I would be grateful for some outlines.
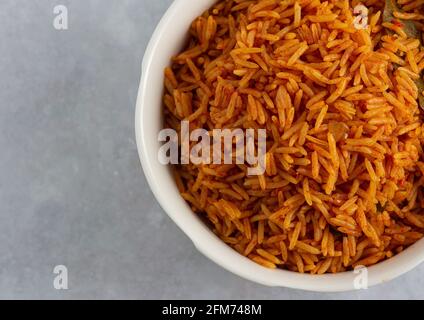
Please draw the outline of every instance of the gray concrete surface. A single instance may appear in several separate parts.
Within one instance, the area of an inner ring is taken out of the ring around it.
[[[424,265],[396,280],[365,291],[337,294],[319,294],[280,288],[268,288],[244,280],[222,269],[202,256],[160,208],[151,193],[140,168],[134,136],[134,109],[142,56],[152,31],[172,0],[0,0],[0,298],[47,299],[157,299],[192,298],[213,299],[319,299],[424,298]],[[53,28],[53,7],[60,4],[66,5],[69,11],[69,31],[58,31]],[[55,265],[66,265],[69,273],[69,290],[56,290],[53,286]]]

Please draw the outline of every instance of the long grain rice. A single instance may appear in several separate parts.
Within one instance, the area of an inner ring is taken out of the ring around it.
[[[268,136],[266,173],[257,177],[247,177],[247,164],[220,165],[216,164],[183,164],[175,167],[175,178],[179,190],[194,212],[208,220],[214,232],[229,245],[262,266],[316,274],[342,272],[360,265],[369,266],[395,255],[423,237],[424,228],[424,128],[422,112],[417,101],[420,93],[415,82],[424,68],[424,51],[418,39],[409,39],[397,22],[382,23],[383,1],[366,0],[362,2],[370,11],[369,28],[362,30],[354,29],[352,11],[358,1],[335,1],[221,0],[192,23],[187,48],[173,59],[172,67],[165,69],[164,112],[167,126],[179,132],[180,120],[189,120],[192,128],[267,129]],[[424,21],[422,10],[424,0],[398,1],[402,11],[393,13],[397,19]],[[387,35],[386,28],[395,32]]]

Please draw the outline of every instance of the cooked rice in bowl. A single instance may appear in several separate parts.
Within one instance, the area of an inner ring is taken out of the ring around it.
[[[260,176],[247,176],[247,164],[237,165],[191,164],[174,166],[176,182],[183,197],[197,214],[207,219],[214,233],[241,254],[266,267],[286,269],[303,273],[317,274],[342,272],[360,265],[369,266],[391,257],[422,238],[424,230],[424,155],[423,151],[424,133],[423,111],[420,106],[423,92],[421,72],[424,68],[424,52],[420,37],[410,37],[411,19],[418,30],[423,29],[424,16],[420,13],[424,0],[398,1],[399,10],[388,12],[384,1],[256,0],[227,0],[219,2],[192,23],[188,45],[184,51],[172,59],[172,66],[165,70],[165,93],[164,97],[166,126],[179,132],[182,120],[190,120],[190,129],[203,128],[210,131],[221,128],[267,129],[266,172]],[[368,9],[368,24],[364,30],[356,26],[354,9],[361,4]]]

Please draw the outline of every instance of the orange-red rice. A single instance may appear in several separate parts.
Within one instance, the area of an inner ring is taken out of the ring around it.
[[[180,165],[175,168],[176,181],[182,195],[196,213],[207,218],[213,230],[218,236],[241,254],[266,267],[318,274],[341,272],[359,265],[371,265],[397,254],[421,238],[424,230],[424,155],[423,151],[424,129],[422,113],[417,102],[419,91],[415,82],[424,68],[424,51],[416,39],[408,39],[404,31],[395,23],[382,23],[383,0],[366,0],[361,2],[369,9],[370,25],[366,30],[357,30],[353,25],[353,9],[360,1],[332,0],[323,2],[312,0],[222,0],[192,23],[187,48],[173,59],[172,67],[165,69],[165,110],[166,126],[179,130],[180,120],[190,120],[191,128],[267,129],[268,135],[267,167],[264,176],[247,177],[247,165]],[[424,20],[422,12],[423,1],[402,1],[403,12],[397,12],[393,15],[399,19]],[[392,29],[396,34],[387,34],[384,27]]]

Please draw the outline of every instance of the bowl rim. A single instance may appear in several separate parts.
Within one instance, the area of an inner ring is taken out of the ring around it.
[[[175,30],[177,24],[175,22],[191,14],[193,18],[199,15],[216,0],[198,0],[194,3],[189,0],[174,0],[158,24],[149,42],[142,61],[141,76],[136,105],[135,124],[136,143],[141,164],[147,181],[157,201],[165,212],[192,241],[196,248],[207,257],[225,269],[241,277],[260,284],[275,287],[284,287],[319,292],[339,292],[355,290],[355,281],[359,272],[350,271],[334,274],[315,275],[305,274],[279,269],[271,270],[258,265],[249,259],[241,255],[223,242],[197,217],[193,215],[191,210],[179,194],[175,184],[174,189],[178,195],[171,195],[174,201],[169,201],[169,193],[164,196],[161,178],[165,177],[163,172],[170,170],[164,166],[158,165],[157,154],[158,148],[154,146],[151,139],[157,140],[151,133],[151,120],[147,117],[153,113],[148,111],[148,101],[154,98],[151,88],[158,82],[158,77],[163,79],[163,69],[165,65],[154,66],[159,48],[167,43],[165,31]],[[424,260],[424,238],[394,257],[367,268],[368,280],[368,287],[383,283],[395,278],[411,270]],[[186,34],[187,28],[180,30],[181,34]],[[164,86],[161,82],[161,91]],[[190,9],[186,9],[188,4]],[[191,12],[186,14],[186,10]]]

